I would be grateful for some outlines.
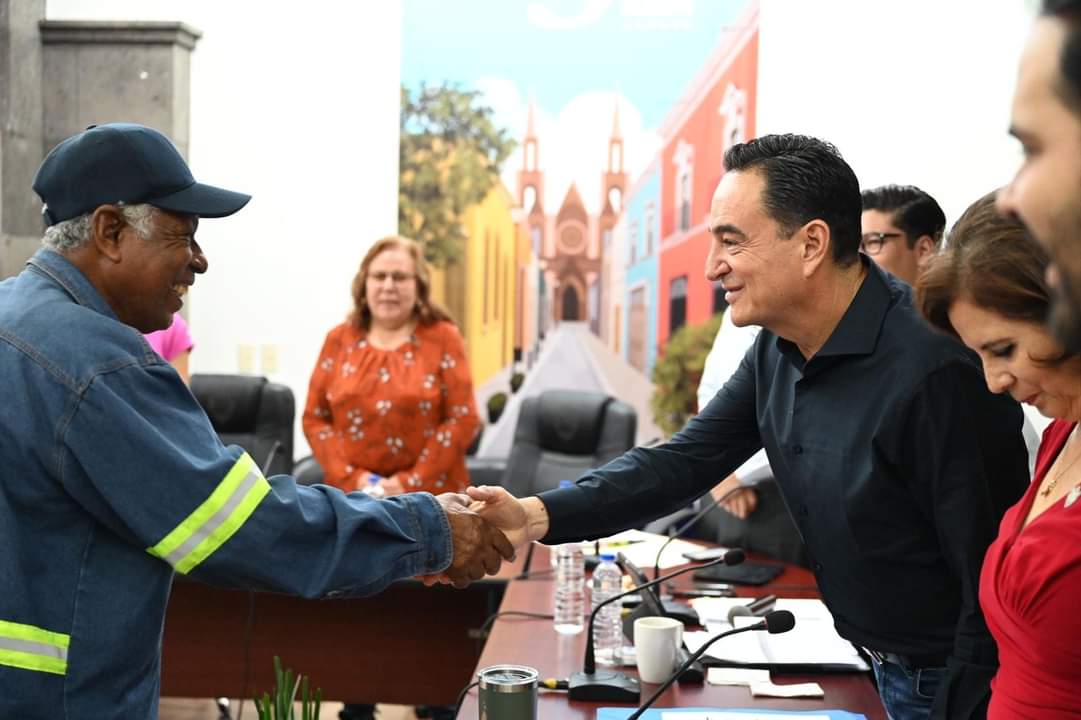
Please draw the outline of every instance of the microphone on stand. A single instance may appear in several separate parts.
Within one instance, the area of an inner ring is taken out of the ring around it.
[[[734,618],[738,616],[766,616],[773,608],[777,599],[776,595],[770,594],[757,599],[745,605],[735,605],[728,610],[727,617],[728,623],[734,625]]]
[[[673,541],[681,537],[714,508],[718,506],[736,493],[747,488],[741,485],[731,489],[709,503],[701,510],[669,536],[658,552],[655,560],[653,577],[655,578],[659,577],[660,561],[664,551]]]
[[[607,702],[637,702],[639,698],[639,684],[637,679],[628,676],[621,672],[605,669],[598,671],[595,662],[593,633],[596,617],[599,610],[609,604],[633,593],[653,587],[676,576],[690,571],[723,564],[728,565],[737,565],[745,559],[743,550],[733,549],[716,559],[702,565],[693,565],[678,570],[610,597],[596,606],[591,613],[587,629],[588,633],[583,671],[570,676],[568,684],[568,697],[573,700],[581,700]]]
[[[692,663],[698,660],[713,643],[725,637],[742,632],[765,630],[772,634],[784,633],[792,629],[795,624],[795,618],[791,612],[784,610],[769,612],[762,621],[752,625],[723,632],[711,638],[702,646],[655,691],[635,712],[628,716],[627,720],[636,720],[653,704]]]

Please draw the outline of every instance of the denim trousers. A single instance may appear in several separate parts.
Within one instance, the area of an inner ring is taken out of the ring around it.
[[[947,671],[947,667],[909,668],[893,662],[880,663],[873,659],[872,664],[878,685],[879,693],[890,720],[925,720],[930,717],[931,710],[939,684]]]

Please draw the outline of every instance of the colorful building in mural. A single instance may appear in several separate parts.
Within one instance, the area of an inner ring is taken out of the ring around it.
[[[432,297],[446,307],[458,323],[465,341],[474,383],[480,385],[511,363],[514,356],[518,306],[519,249],[518,228],[514,218],[514,199],[501,183],[497,183],[481,203],[469,209],[465,215],[465,227],[468,238],[460,258],[448,267],[433,269]]]
[[[505,126],[525,131],[517,137],[511,168],[500,169],[503,182],[466,215],[467,242],[460,261],[436,271],[433,296],[444,301],[461,325],[478,387],[517,362],[523,371],[531,368],[544,337],[560,321],[584,322],[613,351],[648,378],[673,331],[684,325],[702,323],[724,306],[723,291],[703,277],[709,245],[708,216],[711,196],[723,172],[723,154],[729,146],[755,136],[758,48],[758,2],[751,0],[745,5],[701,5],[686,10],[687,17],[703,15],[701,23],[691,22],[635,37],[655,42],[660,35],[669,36],[672,60],[662,83],[643,67],[631,79],[541,70],[517,70],[512,78],[478,71],[476,63],[440,44],[447,33],[431,34],[427,14],[443,12],[451,25],[463,18],[436,3],[412,8],[426,19],[414,25],[418,35],[402,81],[425,82],[453,80],[477,87]],[[518,33],[510,48],[543,46],[550,34],[538,31],[534,18],[515,2],[500,6],[503,20]],[[626,10],[613,7],[594,20],[598,39],[629,37]],[[601,105],[590,105],[591,112],[568,123],[568,109],[598,102],[604,86],[622,88],[613,98],[610,131]],[[680,98],[669,93],[686,78],[693,78]],[[718,28],[725,28],[703,64],[701,50],[711,46]]]
[[[626,214],[621,212],[614,227],[602,235],[603,254],[602,259],[602,273],[600,285],[600,302],[602,310],[600,329],[600,336],[605,345],[617,355],[622,354],[624,296],[624,275],[627,254],[626,247],[627,241]]]
[[[757,5],[753,5],[741,22],[727,32],[684,96],[660,126],[664,145],[660,155],[660,260],[658,270],[657,343],[663,347],[671,333],[685,324],[699,324],[724,308],[723,292],[704,277],[704,268],[709,246],[708,217],[711,198],[723,172],[723,154],[732,145],[754,137],[757,81],[758,17]]]
[[[600,334],[601,316],[601,285],[603,248],[619,218],[626,186],[626,174],[623,168],[623,142],[619,128],[618,108],[614,113],[612,131],[608,141],[607,165],[602,174],[602,195],[599,214],[590,215],[575,183],[570,183],[557,210],[543,207],[545,173],[540,158],[541,143],[536,133],[532,108],[523,140],[522,167],[518,174],[517,198],[522,209],[522,232],[531,239],[531,246],[538,254],[541,273],[538,283],[539,332],[542,336],[549,324],[563,320],[588,322],[595,333]]]
[[[622,333],[623,341],[618,351],[627,362],[644,374],[650,375],[657,356],[658,342],[658,291],[657,287],[660,228],[660,189],[661,185],[659,161],[655,158],[629,191],[626,198],[624,224],[627,229],[627,241],[622,262],[624,294],[622,300],[625,311],[625,326]]]

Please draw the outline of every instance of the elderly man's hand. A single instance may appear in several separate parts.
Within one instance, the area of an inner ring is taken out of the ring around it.
[[[469,509],[470,497],[455,493],[445,493],[435,497],[445,512],[451,530],[453,554],[452,563],[438,579],[442,582],[448,582],[458,588],[464,588],[471,582],[498,571],[503,559],[512,560],[515,554],[514,547],[502,532],[479,515]],[[437,578],[431,577],[424,581],[430,585]]]

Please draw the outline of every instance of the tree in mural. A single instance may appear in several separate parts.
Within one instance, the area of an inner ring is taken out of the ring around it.
[[[654,367],[652,375],[654,390],[650,403],[654,421],[665,432],[671,434],[680,430],[690,417],[697,413],[697,389],[703,374],[705,362],[720,327],[722,314],[718,313],[703,324],[682,327],[671,336]]]
[[[399,206],[399,233],[422,243],[427,261],[442,267],[459,259],[466,234],[463,226],[464,214],[470,207],[481,202],[498,181],[500,168],[514,147],[514,141],[508,137],[505,130],[494,125],[491,108],[478,103],[480,93],[444,85],[437,87],[422,86],[414,96],[404,85],[401,90]]]

